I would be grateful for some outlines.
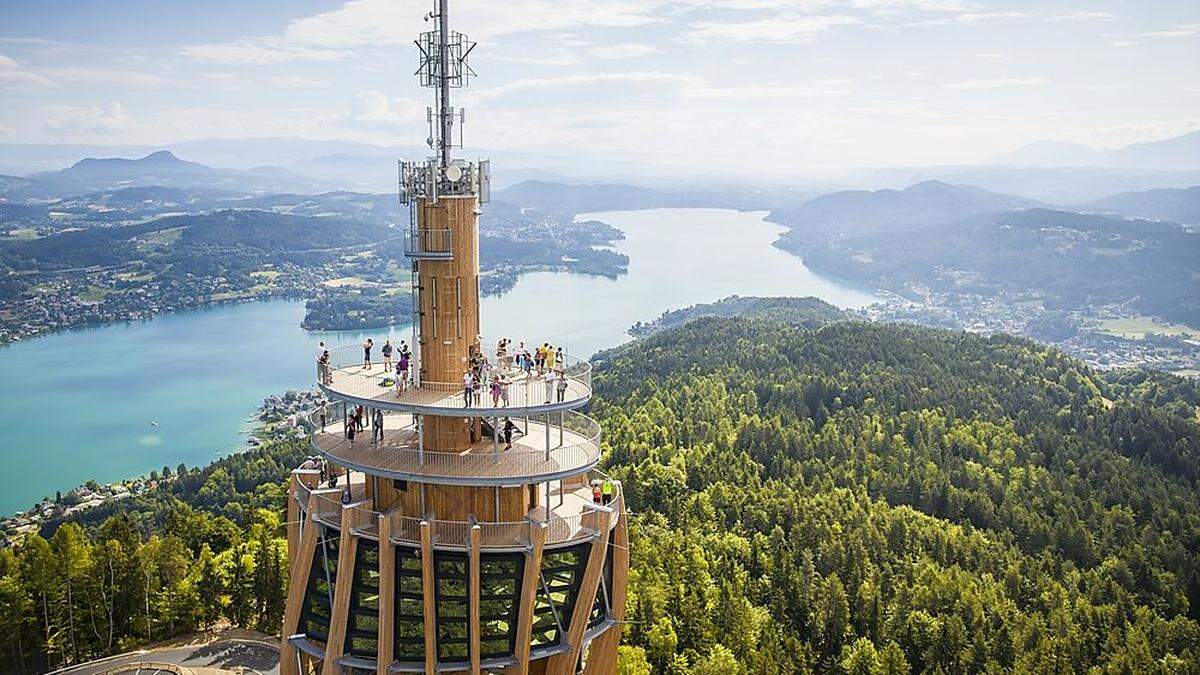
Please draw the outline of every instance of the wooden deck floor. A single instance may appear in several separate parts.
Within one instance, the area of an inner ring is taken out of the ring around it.
[[[511,449],[507,449],[503,441],[496,443],[490,438],[483,438],[461,453],[420,452],[417,431],[412,427],[410,414],[385,415],[383,442],[373,442],[370,428],[358,434],[352,443],[344,437],[341,420],[334,420],[312,436],[313,447],[334,463],[381,476],[428,482],[452,482],[445,479],[461,479],[453,482],[486,483],[513,480],[533,482],[580,472],[594,466],[600,457],[599,437],[587,436],[568,429],[559,430],[556,425],[533,421],[512,420],[516,426]]]

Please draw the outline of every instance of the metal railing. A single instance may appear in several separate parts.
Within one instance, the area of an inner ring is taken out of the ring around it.
[[[394,543],[409,546],[421,546],[421,522],[429,522],[432,542],[439,549],[468,550],[471,526],[479,525],[481,548],[492,550],[522,550],[530,546],[532,529],[542,525],[536,518],[505,522],[459,521],[405,516],[395,512],[381,513],[360,500],[344,507],[338,493],[316,494],[316,511],[312,514],[319,522],[340,530],[342,510],[348,509],[347,519],[354,535],[378,541],[378,521],[381,516],[387,518],[390,529],[390,540]],[[584,526],[584,513],[579,511],[560,516],[552,506],[551,516],[547,521],[546,546],[557,546],[591,538],[597,534],[596,530]],[[623,496],[619,482],[610,506],[612,510],[607,527],[614,527],[621,512]]]
[[[375,441],[369,430],[357,433],[353,442],[346,437],[343,404],[328,404],[311,413],[312,424],[317,430],[310,438],[313,448],[336,463],[381,474],[403,474],[414,479],[427,478],[472,478],[491,481],[520,480],[525,481],[542,476],[560,475],[589,468],[599,461],[601,449],[601,427],[594,419],[576,412],[550,413],[545,421],[514,420],[513,447],[507,450],[502,439],[481,439],[469,452],[440,452],[421,448],[421,433],[413,423],[388,430],[385,422],[396,417],[386,415],[382,442]],[[321,427],[322,414],[325,422],[324,431]],[[504,421],[496,425],[503,429]]]
[[[410,229],[405,238],[405,253],[407,257],[422,259],[450,259],[453,255],[453,243],[452,230],[448,229],[418,228]]]
[[[500,375],[507,394],[507,407],[503,395],[494,405],[488,384],[479,383],[471,400],[465,402],[464,387],[461,381],[450,382],[424,381],[417,387],[409,386],[404,395],[397,395],[394,387],[395,373],[384,371],[380,344],[376,344],[372,353],[372,368],[364,369],[363,348],[358,345],[336,347],[330,350],[330,363],[328,367],[317,364],[317,379],[331,394],[363,399],[374,399],[382,403],[428,407],[486,409],[519,408],[534,408],[554,404],[568,404],[589,398],[592,390],[592,368],[590,362],[565,355],[552,371],[545,372],[539,377],[535,370],[527,373],[516,366],[493,363],[487,376]],[[560,371],[566,384],[559,401],[559,375]],[[497,359],[492,353],[488,359],[493,362]]]

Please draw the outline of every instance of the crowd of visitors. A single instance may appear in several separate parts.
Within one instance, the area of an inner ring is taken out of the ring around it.
[[[564,349],[545,342],[531,349],[523,342],[515,343],[507,338],[499,340],[491,358],[481,350],[473,350],[469,368],[464,372],[462,380],[463,407],[479,407],[486,396],[490,396],[492,407],[508,407],[511,401],[510,388],[518,384],[526,388],[526,400],[534,399],[540,392],[534,388],[538,386],[544,387],[544,404],[564,402],[569,386]],[[397,398],[403,396],[410,385],[412,352],[404,340],[394,346],[388,337],[380,350],[382,357],[382,368],[385,378],[393,380]],[[327,386],[333,383],[333,368],[330,350],[322,340],[317,349],[318,382]],[[373,339],[368,338],[362,343],[363,359],[361,370],[372,371],[375,365],[371,357],[375,346]]]
[[[464,372],[462,380],[463,407],[479,406],[485,390],[491,397],[493,407],[508,407],[510,403],[510,388],[518,383],[528,388],[534,386],[539,379],[544,382],[545,404],[564,401],[569,382],[566,373],[566,359],[561,346],[556,348],[546,342],[531,351],[523,341],[515,344],[508,337],[498,341],[494,354],[494,363],[481,350],[473,353],[470,367]],[[530,392],[527,399],[534,395]]]

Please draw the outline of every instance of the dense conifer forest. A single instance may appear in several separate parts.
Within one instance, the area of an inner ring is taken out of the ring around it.
[[[767,318],[702,318],[597,356],[597,395],[591,411],[605,427],[605,470],[623,480],[630,508],[633,566],[621,667],[624,674],[664,673],[1195,673],[1200,659],[1200,389],[1195,382],[1147,371],[1096,372],[1050,348],[1012,337],[984,337],[904,325],[843,322],[803,329]],[[304,443],[270,445],[177,475],[148,495],[114,503],[0,554],[0,641],[10,671],[36,672],[221,622],[271,631],[278,628],[285,589],[284,479],[307,451]]]
[[[807,332],[756,319],[701,319],[602,356],[596,416],[605,424],[608,470],[624,481],[633,518],[633,568],[624,654],[625,673],[767,673],[1196,672],[1200,650],[1200,501],[1197,490],[1200,392],[1193,382],[1148,372],[1097,373],[1051,349],[1012,337],[986,337],[901,325],[841,322]]]

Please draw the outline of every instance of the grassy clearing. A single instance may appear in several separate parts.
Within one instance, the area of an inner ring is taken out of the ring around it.
[[[81,301],[88,302],[100,302],[109,295],[117,292],[116,290],[90,285],[87,291],[80,293],[78,297]]]
[[[144,282],[152,280],[155,276],[155,272],[147,272],[143,274],[140,274],[136,272],[124,272],[113,275],[119,280],[126,282]]]
[[[168,246],[176,242],[180,237],[186,226],[166,229],[153,232],[137,237],[136,240],[140,248]]]
[[[1183,335],[1200,336],[1200,330],[1186,325],[1164,323],[1150,317],[1132,317],[1119,319],[1107,319],[1100,322],[1097,330],[1102,333],[1128,339],[1144,339],[1147,333],[1153,333],[1163,335]]]
[[[4,239],[13,240],[19,240],[26,241],[39,238],[36,229],[32,228],[18,228],[16,229],[10,230]]]
[[[332,288],[353,287],[357,288],[366,285],[366,281],[360,277],[354,276],[348,276],[339,278],[331,279],[324,281],[323,284]]]
[[[280,276],[282,272],[274,270],[259,270],[250,273],[250,276],[259,279],[264,280],[267,282],[272,282]]]

